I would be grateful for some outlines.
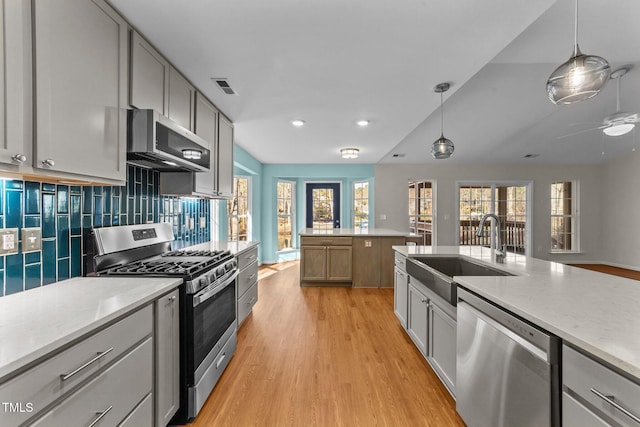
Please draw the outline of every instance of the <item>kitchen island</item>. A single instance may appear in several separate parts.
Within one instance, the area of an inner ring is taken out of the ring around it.
[[[451,255],[467,257],[513,274],[509,276],[455,276],[454,281],[461,287],[479,296],[495,305],[560,338],[562,345],[562,389],[563,425],[575,425],[577,419],[595,425],[597,420],[626,425],[633,418],[604,400],[615,395],[615,402],[630,411],[634,417],[640,413],[640,317],[637,310],[640,305],[640,288],[637,281],[509,253],[503,264],[495,262],[494,251],[488,248],[475,246],[445,247],[405,246],[393,248],[399,258],[434,257]],[[420,283],[408,275],[408,283],[420,287]],[[602,391],[603,399],[592,390]],[[451,314],[455,317],[455,306]]]
[[[405,232],[379,228],[340,228],[325,230],[304,229],[300,234],[300,285],[331,285],[361,287],[393,287],[393,254],[392,245],[404,245],[408,242],[421,241],[421,236]]]

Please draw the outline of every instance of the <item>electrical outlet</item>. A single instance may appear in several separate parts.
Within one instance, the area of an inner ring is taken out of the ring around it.
[[[4,255],[17,254],[19,249],[18,230],[17,228],[9,228],[5,229],[0,229],[0,255]]]
[[[37,227],[31,228],[22,228],[22,249],[23,253],[33,252],[41,250],[41,243],[42,239],[41,228]]]

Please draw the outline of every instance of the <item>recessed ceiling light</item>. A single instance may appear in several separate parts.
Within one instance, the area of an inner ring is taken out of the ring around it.
[[[305,121],[303,120],[293,120],[291,123],[293,126],[300,127],[304,125],[305,123]]]
[[[358,126],[364,127],[368,125],[369,125],[370,121],[368,120],[360,120],[356,122]]]

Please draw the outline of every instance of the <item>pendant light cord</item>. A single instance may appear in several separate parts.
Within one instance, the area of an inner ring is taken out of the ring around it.
[[[574,56],[577,56],[579,51],[578,42],[578,0],[575,0],[575,15],[574,36]]]
[[[443,134],[443,92],[440,92],[441,98],[441,136],[445,136]]]

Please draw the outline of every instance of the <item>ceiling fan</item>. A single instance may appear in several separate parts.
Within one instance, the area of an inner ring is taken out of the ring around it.
[[[612,72],[610,78],[616,80],[617,86],[617,93],[616,112],[604,118],[601,124],[587,129],[561,136],[558,138],[564,138],[591,131],[601,129],[608,136],[620,136],[629,132],[635,127],[635,123],[640,122],[640,115],[637,113],[629,113],[621,111],[620,106],[620,85],[621,79],[632,67],[629,65],[620,68]]]

